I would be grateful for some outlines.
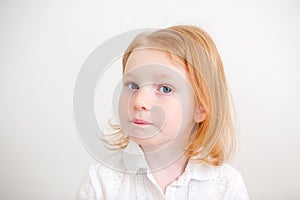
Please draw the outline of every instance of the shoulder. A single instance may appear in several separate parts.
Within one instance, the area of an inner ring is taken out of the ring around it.
[[[214,178],[217,179],[222,180],[228,182],[239,183],[237,182],[243,181],[243,179],[241,173],[237,170],[231,166],[227,164],[225,164],[215,167],[214,174],[215,175]]]
[[[92,183],[94,187],[99,188],[103,187],[104,183],[106,187],[108,187],[113,186],[119,183],[120,183],[123,178],[124,174],[124,172],[116,169],[111,166],[108,166],[102,163],[96,163],[98,164],[93,164],[89,166],[88,172],[88,176]]]
[[[114,151],[116,152],[112,153],[106,158],[102,160],[95,164],[91,164],[88,169],[88,175],[92,180],[100,182],[100,183],[104,181],[105,181],[106,186],[109,182],[113,182],[120,181],[124,175],[125,170],[123,158],[123,151]]]
[[[124,175],[125,174],[101,163],[96,163],[98,164],[91,164],[88,169],[84,177],[81,182],[80,186],[78,189],[77,195],[77,199],[103,199],[109,192],[110,194],[112,190],[117,190],[120,185]]]
[[[189,161],[187,168],[189,173],[191,173],[191,177],[196,179],[199,180],[215,180],[219,182],[223,182],[224,183],[229,181],[233,182],[237,181],[241,181],[242,177],[240,173],[235,169],[229,165],[227,164],[223,164],[219,166],[214,166],[204,162],[191,161],[190,163]]]
[[[214,171],[213,175],[210,180],[213,187],[216,193],[221,195],[224,196],[229,197],[229,199],[249,199],[248,196],[244,181],[242,176],[241,173],[231,166],[227,164],[223,164],[223,165],[215,167],[214,166]]]
[[[227,164],[223,164],[219,166],[215,166],[202,162],[189,162],[187,173],[191,179],[195,180],[195,193],[200,192],[202,196],[204,195],[208,199],[214,199],[247,200],[249,199],[243,178],[240,172],[231,166]],[[205,194],[203,194],[203,188],[205,188]]]
[[[211,180],[214,181],[219,184],[222,185],[229,187],[233,187],[241,182],[243,182],[243,179],[241,173],[231,166],[227,164],[223,164],[223,165],[215,167],[214,168],[214,172]]]

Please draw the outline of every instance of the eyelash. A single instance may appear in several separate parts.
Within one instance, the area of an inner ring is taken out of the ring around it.
[[[159,84],[158,87],[158,91],[164,94],[169,94],[173,92],[174,90],[175,89],[171,86],[167,84]],[[128,82],[128,83],[123,84],[128,87],[127,88],[131,89],[132,90],[138,90],[139,88],[139,87],[136,83],[132,82]],[[163,87],[170,89],[170,91],[166,93],[160,90],[161,88],[165,88]],[[133,88],[130,86],[134,86]]]
[[[139,89],[139,86],[137,84],[133,83],[129,82],[131,83],[126,83],[125,85],[130,89]],[[130,85],[134,85],[138,87],[136,88],[131,88]]]
[[[169,94],[173,92],[174,89],[172,89],[174,88],[166,84],[160,84],[158,88],[159,88],[159,91],[165,94]],[[165,88],[163,87],[170,89],[170,90],[171,91],[166,93],[161,91],[160,89],[163,88]]]

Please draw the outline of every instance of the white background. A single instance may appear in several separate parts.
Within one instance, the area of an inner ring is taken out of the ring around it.
[[[74,85],[81,66],[90,53],[101,43],[115,35],[138,28],[159,28],[179,24],[190,24],[199,25],[209,32],[219,49],[237,109],[240,129],[240,147],[231,164],[243,174],[251,199],[260,200],[299,199],[300,161],[299,151],[300,147],[298,126],[300,107],[299,73],[300,57],[300,5],[299,1],[284,0],[280,1],[178,1],[102,1],[7,1],[0,1],[0,178],[0,200],[31,199],[74,199],[77,188],[89,165],[96,162],[83,147],[77,134],[73,117],[72,103]]]

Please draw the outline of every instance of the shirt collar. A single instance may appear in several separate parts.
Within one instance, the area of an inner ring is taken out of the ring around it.
[[[212,177],[216,167],[215,167],[204,162],[198,161],[197,160],[193,158],[189,160],[184,172],[174,183],[175,184],[182,185],[189,181],[190,179],[194,179],[200,181],[204,181],[208,180]],[[143,152],[139,145],[133,142],[130,142],[124,150],[123,158],[125,167],[128,172],[137,173],[142,170],[144,173],[146,169],[149,173],[150,169],[147,163]]]
[[[204,162],[191,159],[190,160],[186,169],[189,173],[190,175],[191,173],[191,178],[194,179],[201,181],[202,180],[207,180],[211,178],[215,171],[216,167],[215,167]]]
[[[146,162],[144,154],[141,148],[137,144],[133,142],[129,142],[129,143],[125,149],[124,150],[123,158],[125,167],[128,172],[131,172],[136,173],[142,169],[150,170],[149,169],[147,162]]]

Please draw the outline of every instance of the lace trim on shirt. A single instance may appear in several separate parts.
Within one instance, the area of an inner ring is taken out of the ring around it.
[[[135,176],[136,187],[136,191],[137,199],[140,200],[144,200],[145,198],[145,190],[143,180],[143,174],[141,173],[137,173]]]
[[[226,171],[222,170],[219,170],[215,173],[217,173],[214,177],[214,178],[210,180],[211,186],[210,195],[215,198],[217,197],[218,198],[222,199],[224,197],[226,190],[228,182],[228,173]]]
[[[189,189],[189,196],[188,200],[195,200],[197,197],[197,185],[195,181],[194,180],[190,180]]]

